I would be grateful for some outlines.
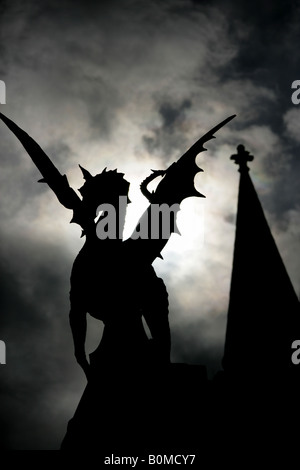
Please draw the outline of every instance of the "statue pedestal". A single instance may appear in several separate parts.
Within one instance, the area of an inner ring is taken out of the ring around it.
[[[191,448],[199,442],[199,437],[195,431],[207,413],[207,407],[202,404],[207,402],[208,384],[205,366],[181,364],[169,364],[164,366],[130,367],[119,363],[115,368],[105,369],[92,377],[87,385],[74,416],[69,423],[67,433],[62,444],[61,450],[83,450],[87,449],[100,451],[104,455],[111,453],[134,453],[149,452],[154,453]]]

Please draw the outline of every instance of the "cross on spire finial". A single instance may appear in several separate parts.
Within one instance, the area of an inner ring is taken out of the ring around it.
[[[239,172],[245,171],[249,172],[249,167],[247,166],[247,162],[253,161],[254,157],[249,153],[251,152],[246,151],[244,145],[240,144],[237,148],[237,154],[231,155],[230,159],[234,160],[235,164],[239,164]]]

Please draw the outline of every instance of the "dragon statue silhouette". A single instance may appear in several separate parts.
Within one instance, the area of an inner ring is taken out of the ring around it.
[[[71,274],[70,305],[70,322],[73,338],[76,358],[88,378],[99,364],[105,366],[118,363],[120,358],[127,363],[145,363],[145,361],[156,361],[167,364],[170,360],[170,331],[168,319],[168,296],[164,283],[155,273],[152,263],[159,255],[170,237],[159,236],[155,238],[130,238],[124,241],[121,235],[113,238],[100,239],[97,235],[97,223],[105,218],[105,210],[96,221],[98,207],[102,204],[110,204],[116,209],[117,234],[122,234],[124,217],[121,217],[119,204],[120,196],[128,202],[129,183],[125,179],[123,173],[105,170],[94,176],[87,170],[80,166],[85,182],[79,191],[81,198],[70,186],[66,175],[62,175],[42,149],[31,137],[11,120],[0,113],[0,118],[19,140],[42,175],[40,182],[47,183],[63,206],[73,211],[72,222],[81,226],[85,242],[74,262]],[[235,117],[234,114],[218,124],[202,137],[185,153],[166,170],[152,171],[151,175],[142,182],[141,191],[149,201],[149,205],[136,228],[145,217],[149,218],[151,209],[154,204],[180,205],[183,200],[191,196],[205,197],[194,188],[194,176],[202,170],[196,165],[195,158],[200,152],[205,151],[204,144],[214,138],[214,134]],[[99,346],[90,356],[89,362],[85,350],[87,323],[87,312],[104,323],[103,334]],[[158,177],[162,177],[154,192],[149,192],[148,184]],[[152,337],[149,341],[143,325],[142,316],[148,325]],[[176,231],[176,220],[172,220],[170,234]]]

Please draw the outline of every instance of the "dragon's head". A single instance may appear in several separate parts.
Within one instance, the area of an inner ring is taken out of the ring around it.
[[[119,203],[119,196],[126,196],[128,204],[130,202],[128,195],[130,183],[124,179],[124,174],[117,172],[117,170],[107,171],[106,168],[99,174],[93,176],[85,169],[79,165],[83,174],[85,181],[84,185],[79,190],[82,196],[82,200],[85,206],[95,210],[100,204],[111,204],[116,207]]]

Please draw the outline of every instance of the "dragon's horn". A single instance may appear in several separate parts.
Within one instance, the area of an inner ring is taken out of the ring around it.
[[[90,180],[92,177],[92,176],[89,172],[89,171],[84,168],[79,164],[79,166],[82,172],[83,176],[86,181]]]

